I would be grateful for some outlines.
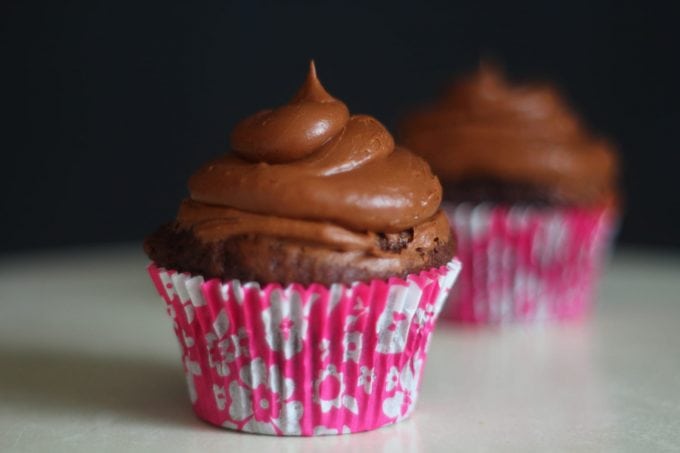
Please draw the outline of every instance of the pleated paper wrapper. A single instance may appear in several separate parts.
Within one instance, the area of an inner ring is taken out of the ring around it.
[[[442,318],[468,324],[488,324],[527,323],[549,321],[572,321],[584,319],[591,312],[597,285],[605,259],[609,255],[616,223],[616,216],[607,208],[580,208],[564,207],[548,208],[525,206],[510,207],[491,204],[450,204],[444,203],[443,207],[458,238],[457,256],[463,262],[460,278],[442,312]]]
[[[261,434],[303,436],[350,433],[370,430],[402,420],[411,413],[415,405],[430,338],[438,315],[460,270],[460,261],[454,260],[447,265],[402,279],[376,280],[366,283],[323,285],[288,285],[247,283],[232,281],[209,280],[149,265],[148,271],[167,306],[180,346],[191,402],[198,417],[210,423],[229,429]]]

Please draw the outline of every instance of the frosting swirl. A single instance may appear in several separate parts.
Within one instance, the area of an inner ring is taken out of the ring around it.
[[[281,163],[297,160],[310,154],[341,131],[349,119],[349,112],[345,104],[330,96],[317,79],[314,66],[312,65],[306,81],[289,104],[273,109],[263,110],[239,122],[231,133],[231,146],[236,155],[248,161],[260,161],[272,164]]]
[[[194,231],[201,239],[209,241],[250,234],[261,234],[326,245],[342,250],[361,250],[379,253],[378,234],[398,233],[412,228],[417,231],[434,230],[433,236],[448,237],[447,226],[440,211],[441,186],[425,161],[403,148],[395,147],[393,138],[380,122],[367,115],[350,115],[345,104],[329,95],[319,81],[312,61],[306,81],[290,103],[279,108],[263,110],[239,122],[231,133],[232,153],[221,156],[199,169],[189,180],[190,199],[183,201],[178,217],[179,224]]]
[[[617,163],[614,151],[607,141],[590,135],[553,87],[546,85],[530,85],[514,86],[505,81],[501,72],[493,66],[482,64],[478,72],[453,84],[439,102],[408,117],[401,124],[401,136],[405,144],[426,158],[445,184],[477,180],[526,185],[552,192],[555,198],[572,203],[589,203],[607,200],[616,191]]]

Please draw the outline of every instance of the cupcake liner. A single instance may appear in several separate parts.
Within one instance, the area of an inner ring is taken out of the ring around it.
[[[444,208],[458,237],[458,257],[463,265],[460,280],[442,311],[442,318],[465,323],[488,323],[529,322],[551,320],[575,320],[585,317],[593,304],[595,286],[606,254],[612,242],[616,222],[610,209],[604,208],[593,209],[581,208],[541,208],[525,206],[502,206],[491,204],[444,204]]]
[[[237,280],[223,282],[163,269],[151,264],[148,269],[159,293],[165,301],[179,342],[191,401],[197,415],[209,423],[231,429],[261,434],[306,436],[357,432],[375,429],[406,418],[413,409],[434,323],[460,270],[460,261],[454,260],[446,266],[411,275],[404,279],[375,280],[366,283],[323,285],[291,285],[244,283]]]

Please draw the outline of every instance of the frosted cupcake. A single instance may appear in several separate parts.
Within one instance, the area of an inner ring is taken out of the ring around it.
[[[463,264],[461,279],[443,313],[445,317],[467,323],[496,323],[552,319],[567,320],[583,318],[590,310],[602,259],[610,243],[618,209],[617,179],[618,165],[616,153],[608,141],[590,134],[564,102],[557,91],[550,85],[511,85],[497,69],[483,64],[478,72],[455,82],[438,102],[405,118],[400,129],[402,142],[425,158],[439,177],[444,187],[444,207],[458,235],[458,254]]]
[[[278,435],[315,435],[366,431],[401,420],[413,411],[433,324],[461,266],[454,258],[455,242],[445,215],[440,209],[441,186],[424,160],[397,146],[388,132],[374,117],[350,114],[345,104],[329,95],[318,81],[312,64],[307,80],[289,104],[254,114],[237,124],[231,135],[231,151],[200,168],[189,180],[189,197],[182,202],[176,220],[160,228],[145,241],[145,250],[154,263],[148,269],[170,312],[181,347],[192,405],[199,417],[215,425],[248,432]]]

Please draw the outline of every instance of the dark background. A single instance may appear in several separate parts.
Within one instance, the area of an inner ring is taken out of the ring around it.
[[[626,215],[620,239],[625,243],[680,247],[679,155],[677,131],[680,125],[680,71],[677,9],[645,2],[635,4],[618,2],[446,2],[441,4],[413,2],[128,2],[5,2],[0,7],[2,16],[1,133],[2,178],[0,251],[117,241],[139,241],[157,225],[171,218],[185,192],[185,180],[201,162],[227,149],[228,134],[235,121],[259,109],[286,102],[304,78],[309,58],[316,58],[319,75],[329,91],[346,102],[352,111],[373,114],[391,128],[404,111],[435,96],[445,81],[477,66],[480,56],[494,56],[514,78],[556,80],[593,129],[613,138],[620,146],[625,162]]]

